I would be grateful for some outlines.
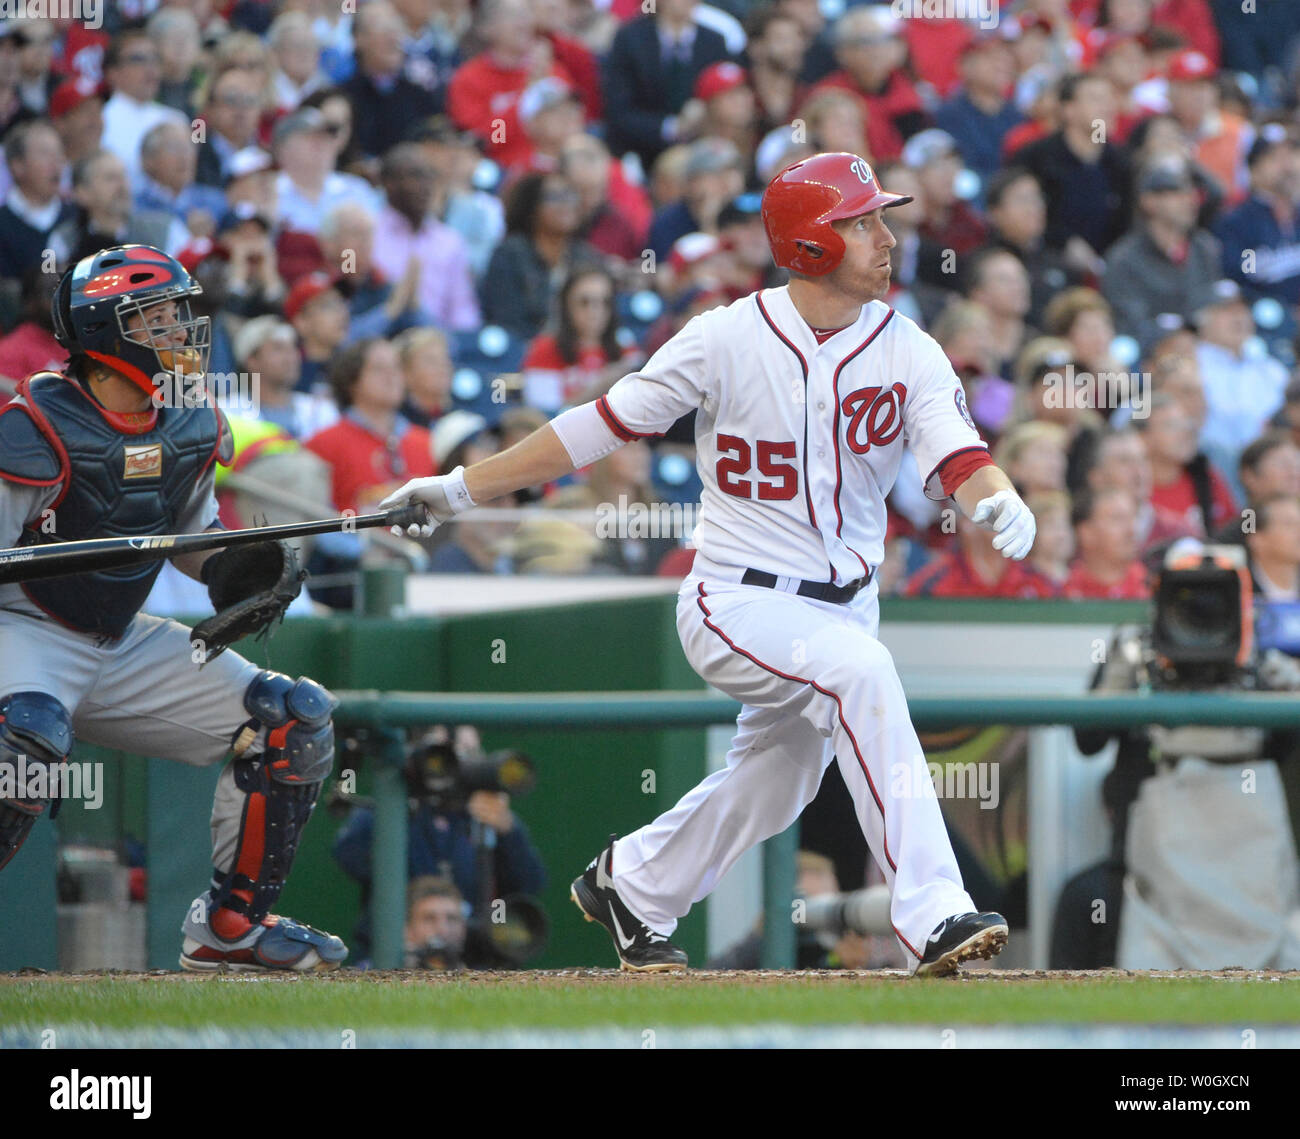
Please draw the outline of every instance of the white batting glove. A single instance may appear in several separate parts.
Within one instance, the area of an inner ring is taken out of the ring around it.
[[[465,484],[463,466],[459,466],[447,474],[410,480],[379,503],[379,508],[385,510],[417,502],[425,506],[432,521],[423,524],[413,523],[405,528],[411,537],[432,535],[438,525],[475,505]],[[393,527],[393,532],[400,535],[401,527]]]
[[[1015,560],[1022,560],[1032,548],[1036,534],[1036,524],[1032,512],[1014,490],[1005,489],[979,501],[971,517],[972,521],[994,531],[997,535],[992,544],[1004,557]]]

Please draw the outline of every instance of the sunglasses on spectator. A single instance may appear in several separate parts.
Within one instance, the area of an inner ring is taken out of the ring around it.
[[[241,108],[253,108],[261,105],[261,100],[255,95],[229,93],[217,96],[215,101],[226,106]]]
[[[23,47],[31,45],[47,45],[53,43],[55,37],[51,35],[47,36],[19,30],[12,33],[9,37],[16,46]]]
[[[546,190],[542,196],[542,201],[550,203],[556,203],[577,202],[578,196],[574,190],[566,188],[557,188]]]
[[[160,65],[160,59],[158,55],[151,53],[130,53],[121,57],[121,63],[129,64]]]

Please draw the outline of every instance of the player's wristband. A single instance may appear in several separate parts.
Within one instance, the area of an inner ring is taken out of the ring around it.
[[[453,514],[458,514],[476,505],[469,492],[465,480],[465,469],[462,464],[448,474],[444,486],[444,490],[447,497],[448,505]]]

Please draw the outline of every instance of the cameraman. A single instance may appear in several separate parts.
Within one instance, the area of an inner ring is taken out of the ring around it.
[[[404,934],[404,967],[453,972],[462,967],[468,930],[465,901],[456,886],[445,878],[422,876],[411,881],[407,894],[407,913]]]
[[[483,899],[511,894],[538,895],[546,884],[546,872],[523,822],[512,812],[507,792],[474,790],[461,802],[455,797],[432,796],[417,767],[408,764],[407,779],[411,797],[408,836],[408,877],[413,880],[424,875],[449,878],[469,902],[471,919],[486,921],[489,916],[480,912]],[[363,951],[369,951],[371,936],[369,904],[372,875],[370,863],[375,811],[368,806],[356,806],[336,837],[332,854],[344,871],[362,885],[362,910],[354,936]],[[468,725],[450,729],[439,725],[425,739],[426,745],[448,749],[462,754],[482,752],[478,730]],[[481,881],[479,866],[484,845],[491,849],[491,883]]]
[[[1055,916],[1050,963],[1051,968],[1095,968],[1118,964],[1146,968],[1217,967],[1240,960],[1253,967],[1293,967],[1300,944],[1285,934],[1295,878],[1295,856],[1281,770],[1296,753],[1295,731],[1191,725],[1136,725],[1120,730],[1075,728],[1076,744],[1084,755],[1096,754],[1113,738],[1119,743],[1114,765],[1101,790],[1113,833],[1110,854],[1064,884]],[[1092,691],[1118,693],[1147,689],[1189,692],[1285,691],[1300,688],[1300,672],[1278,652],[1252,653],[1250,587],[1239,551],[1191,542],[1168,550],[1155,590],[1151,628],[1121,628],[1091,680]],[[1255,594],[1265,593],[1259,581],[1261,562],[1278,594],[1284,591],[1287,565],[1300,565],[1291,528],[1300,525],[1300,513],[1291,502],[1273,501],[1259,511],[1259,530],[1245,538],[1255,560]],[[1247,772],[1261,794],[1241,795],[1241,781]]]

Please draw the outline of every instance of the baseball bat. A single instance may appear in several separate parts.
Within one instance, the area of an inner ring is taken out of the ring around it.
[[[213,530],[190,534],[92,539],[30,546],[0,550],[0,584],[59,577],[132,565],[179,555],[238,545],[369,527],[405,526],[426,521],[425,508],[418,503],[376,513],[229,531]]]

